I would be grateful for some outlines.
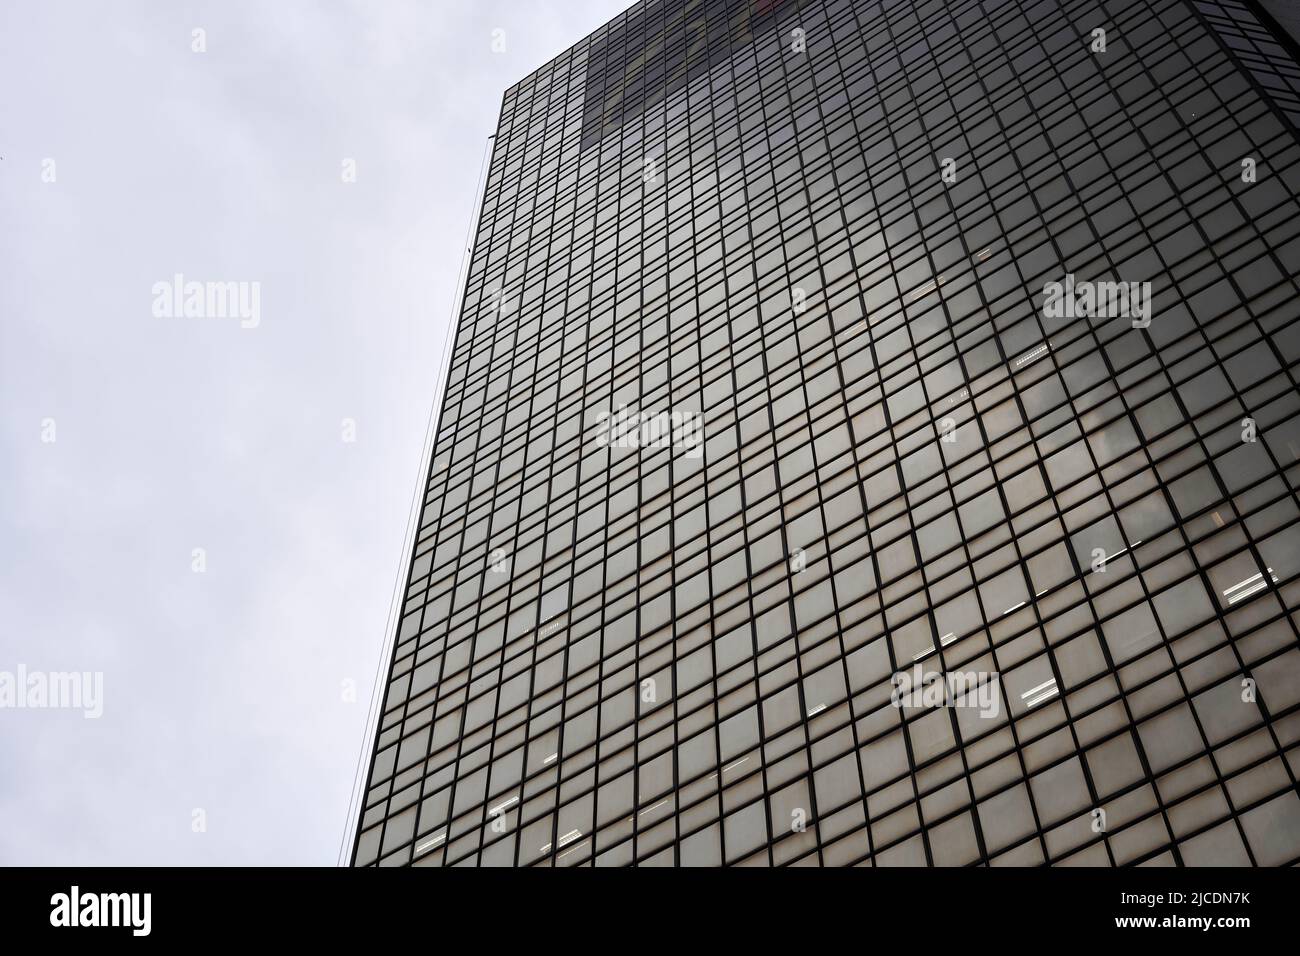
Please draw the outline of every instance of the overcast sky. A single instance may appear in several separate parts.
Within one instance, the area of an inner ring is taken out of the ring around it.
[[[0,864],[334,864],[338,852],[395,578],[404,568],[403,542],[452,306],[483,153],[504,89],[618,13],[631,0],[374,0],[368,4],[250,0],[171,3],[17,0],[0,5],[0,547],[0,673],[102,673],[102,717],[88,720],[79,709],[0,708]],[[184,281],[258,283],[258,317],[159,315],[155,284]],[[505,52],[492,52],[495,29],[504,30]],[[355,681],[356,702],[345,701],[345,681]]]

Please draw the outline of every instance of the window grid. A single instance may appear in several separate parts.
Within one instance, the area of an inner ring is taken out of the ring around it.
[[[506,93],[354,862],[447,864],[1193,862],[1285,863],[1300,854],[1296,827],[1297,643],[1300,423],[1296,396],[1299,149],[1276,92],[1251,79],[1218,23],[1180,0],[1129,4],[1111,23],[1094,4],[900,4],[887,15],[831,0],[778,12],[772,27],[679,90],[624,114],[620,127],[581,148],[589,39]],[[957,669],[986,662],[1007,711],[1021,675],[1050,673],[1060,692],[1051,703],[984,727],[967,725],[955,708],[914,713],[890,706],[888,677],[916,659]],[[1150,279],[1159,309],[1147,331],[1113,320],[1046,325],[1039,288],[1063,274]],[[595,444],[595,413],[625,403],[699,413],[706,437],[699,464],[671,449],[612,452]],[[1260,680],[1254,720],[1224,730],[1223,695],[1244,675]],[[1152,644],[1118,660],[1108,633],[1145,612]],[[1248,600],[1226,602],[1218,577],[1246,566],[1264,583]],[[1087,568],[1078,549],[1102,539],[1122,547],[1103,575]],[[1153,736],[1175,719],[1198,748],[1171,758]],[[1084,41],[1093,22],[1112,30],[1115,57],[1096,63]],[[991,602],[1011,571],[1029,600],[1003,614]],[[940,623],[960,602],[974,602],[974,630],[950,636]],[[1117,815],[1103,834],[1077,834],[1080,815],[1102,805]],[[1232,185],[1243,150],[1258,158],[1261,179],[1247,190]],[[810,58],[780,52],[794,23],[808,29]],[[937,171],[946,149],[970,172],[945,186]],[[1195,595],[1210,614],[1181,620],[1170,607]],[[1231,439],[1248,413],[1260,427],[1253,446]],[[637,702],[646,677],[668,690],[653,706]],[[950,455],[939,438],[946,417],[963,437]],[[658,161],[659,192],[642,184],[644,158]],[[807,312],[791,317],[793,286],[808,286]],[[489,592],[498,548],[511,568]],[[790,831],[789,807],[806,811],[808,829]]]

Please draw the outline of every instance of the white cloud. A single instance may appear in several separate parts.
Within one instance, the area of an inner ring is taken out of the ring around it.
[[[318,4],[296,3],[105,4],[80,2],[7,4],[0,11],[0,156],[0,537],[0,666],[104,671],[104,717],[88,722],[77,713],[0,711],[0,818],[21,823],[0,831],[2,864],[334,863],[414,483],[484,144],[494,127],[504,89],[620,11],[628,2]],[[151,285],[178,272],[202,280],[260,281],[262,322],[255,330],[221,319],[157,319],[150,314]],[[342,679],[356,679],[362,699],[350,706],[339,699]],[[491,29],[507,29],[507,53],[490,53]],[[190,52],[193,27],[207,30],[207,53]],[[339,440],[343,417],[356,419],[356,444]],[[357,183],[341,183],[341,161],[357,160]],[[192,809],[207,811],[207,833],[191,833]],[[44,158],[55,159],[57,182],[41,182]],[[207,571],[192,572],[192,549],[205,549]],[[44,420],[56,422],[56,442],[41,442]]]

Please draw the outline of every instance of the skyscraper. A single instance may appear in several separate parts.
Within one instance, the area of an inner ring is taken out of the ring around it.
[[[1298,68],[1274,21],[1240,0],[765,0],[643,1],[508,90],[503,100],[355,848],[356,865],[1288,864],[1300,859],[1300,638],[1300,401]]]

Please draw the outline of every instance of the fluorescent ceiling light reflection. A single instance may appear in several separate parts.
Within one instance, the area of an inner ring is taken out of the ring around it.
[[[1031,708],[1058,694],[1059,690],[1055,677],[1050,679],[1020,695],[1027,708]]]
[[[1015,366],[1018,368],[1046,354],[1050,347],[1050,343],[1045,343],[1015,361]]]
[[[1230,587],[1223,592],[1224,597],[1228,599],[1229,605],[1234,604],[1266,588],[1269,582],[1264,579],[1264,573],[1257,573],[1250,577]],[[1273,584],[1279,582],[1271,567],[1266,571]]]
[[[447,838],[445,829],[438,833],[435,837],[416,847],[415,852],[418,855],[434,847],[443,842]]]

